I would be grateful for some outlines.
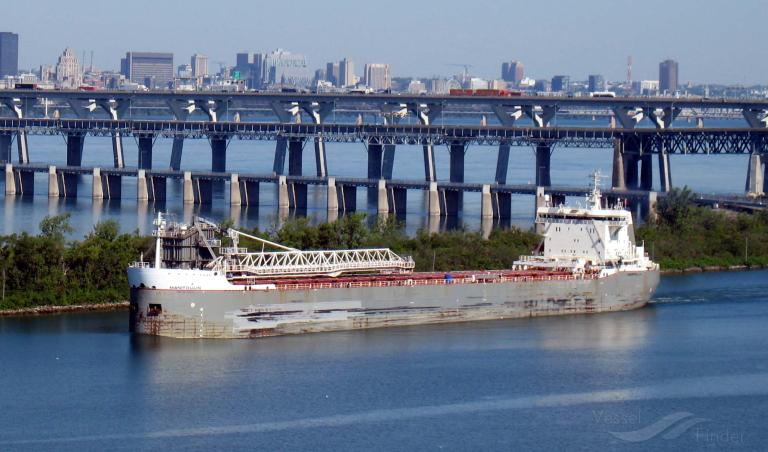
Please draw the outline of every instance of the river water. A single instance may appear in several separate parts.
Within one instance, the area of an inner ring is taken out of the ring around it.
[[[127,331],[127,312],[77,314],[0,319],[0,450],[501,450],[765,450],[768,442],[768,271],[665,276],[651,306],[623,313],[383,329],[249,340],[180,340],[131,336]]]

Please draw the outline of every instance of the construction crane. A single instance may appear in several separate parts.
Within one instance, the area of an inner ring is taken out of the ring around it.
[[[463,68],[462,79],[461,81],[463,86],[465,84],[469,78],[469,70],[474,67],[473,65],[469,64],[451,63],[447,63],[447,65],[452,66],[461,67]]]

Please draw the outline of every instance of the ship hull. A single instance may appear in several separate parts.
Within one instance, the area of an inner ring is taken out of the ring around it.
[[[132,332],[178,338],[251,338],[280,335],[439,323],[508,319],[542,316],[596,313],[635,309],[646,305],[656,288],[659,280],[659,271],[622,272],[601,278],[493,283],[476,282],[472,283],[379,287],[354,287],[293,290],[243,291],[186,290],[135,288],[131,290],[130,328]]]

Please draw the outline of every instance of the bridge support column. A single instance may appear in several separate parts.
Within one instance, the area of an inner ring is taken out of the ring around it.
[[[493,209],[493,214],[494,218],[505,219],[511,218],[512,197],[511,193],[496,192],[491,194],[492,205]]]
[[[125,165],[124,160],[124,153],[122,137],[120,133],[118,132],[112,134],[113,160],[115,168],[124,168]]]
[[[288,187],[287,181],[285,176],[281,175],[278,179],[278,206],[279,210],[287,210],[290,206],[289,198]]]
[[[429,182],[433,182],[437,180],[435,163],[434,154],[434,145],[430,143],[423,145],[423,154],[425,173],[425,180]]]
[[[84,146],[84,135],[76,134],[67,134],[67,166],[82,166],[82,158]]]
[[[70,174],[57,172],[57,178],[59,198],[76,198],[78,194],[78,189],[80,174]],[[49,192],[51,191],[50,182],[51,184],[50,173],[49,175]]]
[[[377,201],[377,211],[378,215],[387,215],[390,211],[389,196],[385,179],[379,179],[377,189],[376,187]],[[370,187],[369,189],[369,197],[370,195]]]
[[[653,190],[653,155],[649,153],[645,153],[640,157],[641,169],[641,189],[647,191]]]
[[[242,201],[240,184],[239,177],[237,173],[230,174],[230,205],[234,206],[238,206],[243,205]]]
[[[93,168],[92,177],[92,199],[97,200],[104,200],[105,196],[103,188],[101,171],[100,168]]]
[[[383,145],[370,141],[367,146],[368,162],[367,175],[368,179],[382,179],[382,167]],[[367,194],[368,204],[372,205],[377,202],[379,194],[378,193],[378,189],[374,187],[368,187]]]
[[[149,197],[147,184],[146,171],[140,168],[137,175],[137,201],[148,201]]]
[[[339,184],[337,190],[339,197],[339,209],[346,213],[352,213],[356,211],[357,186],[352,185]]]
[[[26,131],[21,131],[16,134],[18,156],[18,160],[20,164],[27,164],[30,162],[28,146],[28,137]]]
[[[239,191],[240,204],[238,205],[253,206],[258,208],[259,202],[259,182],[247,180],[239,180],[238,184],[231,186],[231,189]]]
[[[449,146],[450,161],[449,172],[450,182],[463,183],[465,178],[465,163],[466,145],[459,143],[454,143]],[[454,204],[457,212],[462,210],[463,206],[463,191],[452,191],[446,194],[447,203]]]
[[[482,186],[481,197],[481,218],[493,218],[494,214],[492,199],[492,195],[490,189],[490,185],[486,184]]]
[[[623,148],[623,141],[620,139],[615,139],[614,142],[613,158],[612,181],[612,188],[619,190],[626,190],[624,157]]]
[[[152,169],[153,140],[153,136],[140,136],[138,139],[138,168],[143,169]]]
[[[645,219],[646,222],[651,223],[655,223],[657,219],[657,209],[656,211],[658,195],[656,191],[649,191],[645,199],[645,203],[641,204],[641,217]]]
[[[314,139],[315,156],[316,164],[316,173],[318,177],[327,177],[328,172],[327,169],[327,164],[325,142],[322,136],[316,136]]]
[[[510,145],[503,143],[499,145],[496,169],[495,182],[502,185],[506,184],[510,152]]]
[[[762,167],[763,162],[761,154],[757,153],[750,154],[745,189],[748,196],[764,196],[764,180],[765,174]]]
[[[12,160],[11,152],[12,142],[12,135],[10,134],[4,133],[0,135],[0,163],[10,163]]]
[[[201,205],[207,205],[212,203],[213,193],[213,181],[210,179],[192,178],[192,184],[194,196],[194,203]]]
[[[7,162],[5,165],[5,195],[10,196],[16,195],[17,190],[16,187],[16,180],[12,164]]]
[[[671,171],[670,164],[669,155],[666,151],[662,149],[658,155],[659,170],[660,188],[662,192],[668,192],[672,188]]]
[[[339,209],[339,196],[335,182],[335,178],[331,177],[327,179],[327,209],[329,216],[333,215],[337,217]]]
[[[440,193],[438,192],[437,183],[435,182],[430,182],[428,192],[428,214],[431,216],[439,216],[441,213],[441,208]]]
[[[170,167],[172,170],[179,171],[180,169],[183,151],[184,139],[183,137],[174,137],[172,144],[172,149],[170,161]]]
[[[536,190],[535,196],[534,219],[536,216],[539,208],[546,207],[547,205],[545,192],[545,188],[537,185]],[[535,233],[540,234],[544,232],[542,224],[536,223],[535,226]]]
[[[212,165],[211,167],[213,172],[226,172],[226,166],[227,137],[212,137],[210,141],[212,152]]]
[[[382,165],[382,177],[386,180],[391,180],[393,176],[393,172],[395,153],[395,144],[385,144],[384,147]]]
[[[183,204],[191,204],[195,203],[195,195],[192,177],[191,172],[187,171],[183,173]]]
[[[303,173],[303,141],[300,139],[293,139],[288,142],[288,174],[292,176],[301,176]]]
[[[48,194],[49,198],[58,198],[60,195],[60,183],[59,176],[56,170],[56,166],[49,166],[48,171]]]
[[[542,142],[537,144],[536,149],[536,186],[551,186],[551,150],[550,145],[544,142]]]
[[[285,161],[288,143],[287,139],[283,138],[278,138],[276,143],[276,147],[274,160],[273,169],[274,174],[279,175],[283,175],[285,170]]]

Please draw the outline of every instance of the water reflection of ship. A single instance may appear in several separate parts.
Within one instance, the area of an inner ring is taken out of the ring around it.
[[[540,319],[533,319],[534,324],[540,322],[539,335],[539,343],[544,349],[559,350],[580,350],[595,349],[615,351],[628,350],[634,350],[646,345],[649,337],[654,328],[656,313],[652,306],[645,309],[613,313],[600,316],[576,316]]]

